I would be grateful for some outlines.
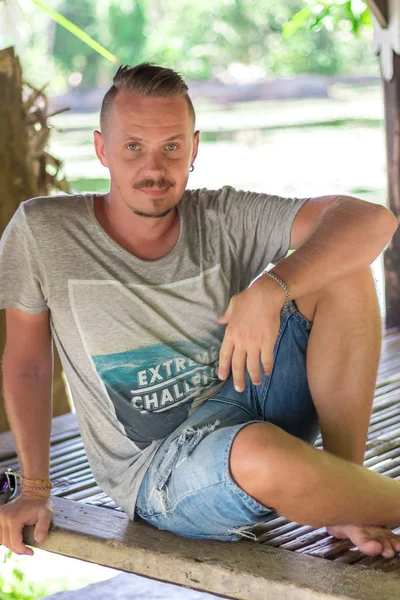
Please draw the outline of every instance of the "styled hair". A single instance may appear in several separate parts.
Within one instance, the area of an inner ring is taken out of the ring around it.
[[[114,99],[119,91],[128,91],[142,96],[161,97],[167,97],[180,96],[184,97],[188,106],[189,112],[195,127],[195,113],[194,108],[188,93],[188,87],[179,74],[171,69],[157,66],[145,62],[135,66],[123,65],[119,67],[113,79],[113,84],[104,96],[101,108],[100,117],[100,126],[103,133],[106,129],[106,123],[108,115]]]

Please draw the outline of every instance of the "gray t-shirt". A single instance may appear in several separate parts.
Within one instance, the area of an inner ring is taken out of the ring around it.
[[[49,309],[51,329],[74,405],[89,462],[98,485],[133,519],[137,493],[146,470],[161,442],[224,384],[217,377],[218,356],[225,329],[216,319],[224,313],[232,296],[245,289],[269,263],[276,263],[285,256],[289,248],[291,228],[296,214],[307,199],[290,199],[239,190],[226,186],[218,190],[186,190],[178,206],[181,229],[178,242],[168,255],[152,262],[139,259],[114,241],[101,227],[94,214],[94,195],[39,197],[21,203],[0,239],[0,308],[16,307],[32,315]]]

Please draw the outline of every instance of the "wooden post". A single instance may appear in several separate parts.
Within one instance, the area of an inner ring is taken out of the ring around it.
[[[0,115],[0,236],[21,202],[38,195],[37,183],[32,166],[33,162],[30,155],[26,124],[26,116],[23,108],[22,91],[22,79],[20,63],[12,47],[0,51],[0,88],[1,92]],[[54,346],[53,412],[54,416],[67,413],[71,410],[61,373],[62,369],[58,354]],[[0,357],[3,355],[6,335],[5,320],[5,312],[3,309],[0,313]],[[4,408],[4,401],[1,388],[0,393],[0,432],[7,431],[9,427]]]
[[[382,28],[388,28],[389,10],[387,0],[368,0],[369,7]]]
[[[399,220],[400,214],[400,56],[393,51],[393,77],[391,81],[383,81],[384,91],[385,118],[387,161],[388,195],[388,206]],[[393,237],[384,255],[386,303],[386,328],[400,327],[400,234],[399,229]]]
[[[380,64],[384,95],[385,123],[387,162],[388,207],[399,220],[400,214],[400,55],[400,0],[366,0],[372,12],[372,19],[374,30],[374,51],[380,55]],[[400,232],[396,231],[384,255],[386,306],[386,328],[400,328]]]

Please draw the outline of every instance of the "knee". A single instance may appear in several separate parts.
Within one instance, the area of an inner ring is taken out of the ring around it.
[[[356,273],[350,276],[333,281],[322,289],[320,293],[320,298],[333,298],[342,300],[346,302],[350,300],[356,301],[358,299],[363,299],[363,300],[371,298],[377,301],[376,287],[371,268],[367,269]]]
[[[313,293],[295,300],[299,310],[310,322],[314,321],[317,308],[323,305],[329,309],[334,308],[344,311],[345,314],[354,315],[354,312],[363,314],[368,310],[375,312],[377,319],[381,317],[375,283],[370,267],[345,278],[341,278],[334,281]]]
[[[265,489],[268,484],[271,485],[271,496],[273,482],[276,482],[276,477],[272,476],[278,453],[279,453],[279,439],[281,430],[273,424],[263,422],[250,424],[239,431],[233,442],[230,455],[229,465],[231,474],[237,485],[250,495],[259,500],[262,489],[262,497],[265,497]]]
[[[318,466],[320,452],[273,424],[260,422],[250,424],[239,431],[235,438],[231,449],[230,464],[231,473],[234,480],[239,487],[256,500],[265,506],[273,508],[288,519],[298,521],[297,503],[292,499],[300,498],[311,489],[316,488],[320,483],[320,476]]]

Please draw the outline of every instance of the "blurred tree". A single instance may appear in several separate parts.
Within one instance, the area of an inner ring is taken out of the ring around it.
[[[144,58],[144,50],[146,43],[145,27],[146,27],[146,18],[145,3],[141,0],[111,0],[108,9],[108,23],[111,47],[118,56],[120,63],[127,64],[139,64]]]
[[[72,72],[78,72],[82,74],[82,87],[86,87],[91,88],[96,86],[100,64],[104,62],[101,56],[95,52],[87,45],[76,37],[72,36],[70,32],[61,27],[57,26],[54,33],[53,50],[53,54],[57,62],[68,75]],[[98,37],[98,23],[96,8],[96,4],[90,0],[62,0],[58,8],[59,12],[89,35],[94,38]]]
[[[339,5],[337,18],[326,12],[321,22],[317,20],[319,13],[315,15],[312,31],[305,27],[298,27],[295,35],[283,35],[287,23],[295,17],[304,23],[314,15],[313,10],[305,0],[287,0],[283,3],[277,3],[273,0],[225,0],[219,3],[205,0],[200,4],[194,4],[192,0],[180,0],[178,12],[174,0],[160,0],[156,3],[148,3],[149,22],[158,24],[156,31],[149,32],[147,51],[155,61],[172,63],[190,78],[198,79],[216,76],[229,79],[237,66],[249,67],[257,66],[262,76],[270,74],[287,75],[304,72],[325,74],[354,71],[361,67],[363,71],[376,68],[373,54],[370,48],[370,35],[355,40],[352,32],[356,26],[342,16],[347,14],[345,8]],[[322,3],[311,0],[321,12]]]
[[[271,0],[204,0],[200,3],[192,0],[180,0],[179,7],[174,0],[96,0],[45,0],[113,51],[119,63],[134,64],[146,60],[175,68],[188,80],[219,78],[225,81],[247,80],[274,75],[288,76],[300,73],[338,74],[343,73],[378,73],[377,60],[371,51],[372,29],[364,26],[371,21],[366,4],[361,0],[286,0],[283,4]],[[116,66],[94,56],[91,50],[80,41],[72,38],[57,25],[54,31],[54,43],[50,43],[50,52],[56,56],[57,70],[52,69],[53,80],[58,84],[61,71],[68,78],[74,70],[83,74],[82,85],[108,84]],[[38,62],[38,49],[33,45],[32,52],[21,57],[29,75],[29,61]],[[49,23],[44,31],[43,18],[37,26],[42,39],[53,39]],[[51,64],[52,58],[41,57],[40,63]]]

